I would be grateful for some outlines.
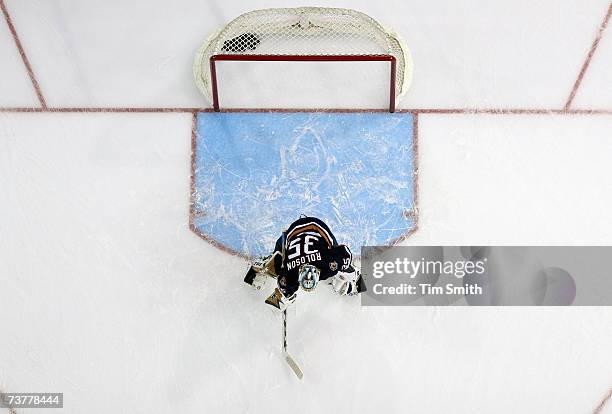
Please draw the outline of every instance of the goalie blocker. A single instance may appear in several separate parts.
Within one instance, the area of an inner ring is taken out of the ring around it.
[[[339,244],[328,226],[320,219],[313,217],[302,217],[293,223],[289,227],[279,238],[271,255],[253,262],[244,279],[246,283],[258,289],[262,289],[268,277],[276,279],[277,285],[275,290],[265,302],[271,306],[283,310],[295,300],[300,285],[306,291],[313,291],[320,281],[327,281],[332,287],[335,292],[341,295],[355,295],[367,290],[359,271],[354,266],[350,249],[345,245]]]

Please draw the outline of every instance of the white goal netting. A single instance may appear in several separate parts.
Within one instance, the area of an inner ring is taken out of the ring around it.
[[[238,17],[223,27],[207,39],[196,54],[193,70],[198,89],[213,103],[212,84],[210,69],[210,57],[217,55],[272,55],[295,56],[314,55],[325,56],[391,55],[396,58],[395,99],[397,103],[408,89],[412,76],[412,62],[410,54],[400,37],[391,30],[383,28],[378,22],[363,13],[347,9],[306,7],[300,8],[265,9],[249,12]],[[385,90],[380,93],[389,93]]]

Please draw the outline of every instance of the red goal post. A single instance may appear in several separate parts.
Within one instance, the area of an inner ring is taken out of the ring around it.
[[[196,55],[193,68],[195,80],[199,89],[212,105],[215,111],[220,111],[219,94],[220,85],[217,70],[217,62],[224,61],[261,62],[389,62],[389,89],[382,93],[389,94],[389,112],[395,111],[396,105],[408,89],[412,76],[412,62],[410,54],[400,37],[392,31],[384,28],[373,19],[364,14],[353,10],[310,7],[290,9],[270,9],[258,10],[241,15],[215,33],[206,40]]]

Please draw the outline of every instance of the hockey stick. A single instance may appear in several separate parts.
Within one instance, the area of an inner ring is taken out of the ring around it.
[[[287,313],[286,308],[283,312],[283,342],[282,347],[284,356],[286,361],[290,367],[296,375],[300,381],[303,377],[303,373],[293,358],[288,354],[287,347]]]
[[[283,312],[283,341],[282,346],[283,354],[287,363],[296,375],[300,381],[303,377],[303,373],[293,358],[288,354],[287,349],[287,313],[286,308]],[[284,264],[285,253],[286,247],[286,231],[283,231],[282,236],[282,260],[281,269]]]

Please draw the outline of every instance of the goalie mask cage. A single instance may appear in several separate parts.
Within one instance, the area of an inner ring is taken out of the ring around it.
[[[220,111],[219,96],[219,83],[217,73],[217,61],[269,61],[330,62],[389,62],[389,89],[381,93],[389,93],[389,111],[394,112],[397,103],[409,87],[412,76],[412,63],[410,53],[399,36],[392,31],[384,28],[372,18],[360,12],[347,9],[307,7],[301,8],[266,9],[249,12],[238,17],[223,27],[207,39],[196,54],[193,70],[196,83],[199,89],[212,104],[215,111]]]

